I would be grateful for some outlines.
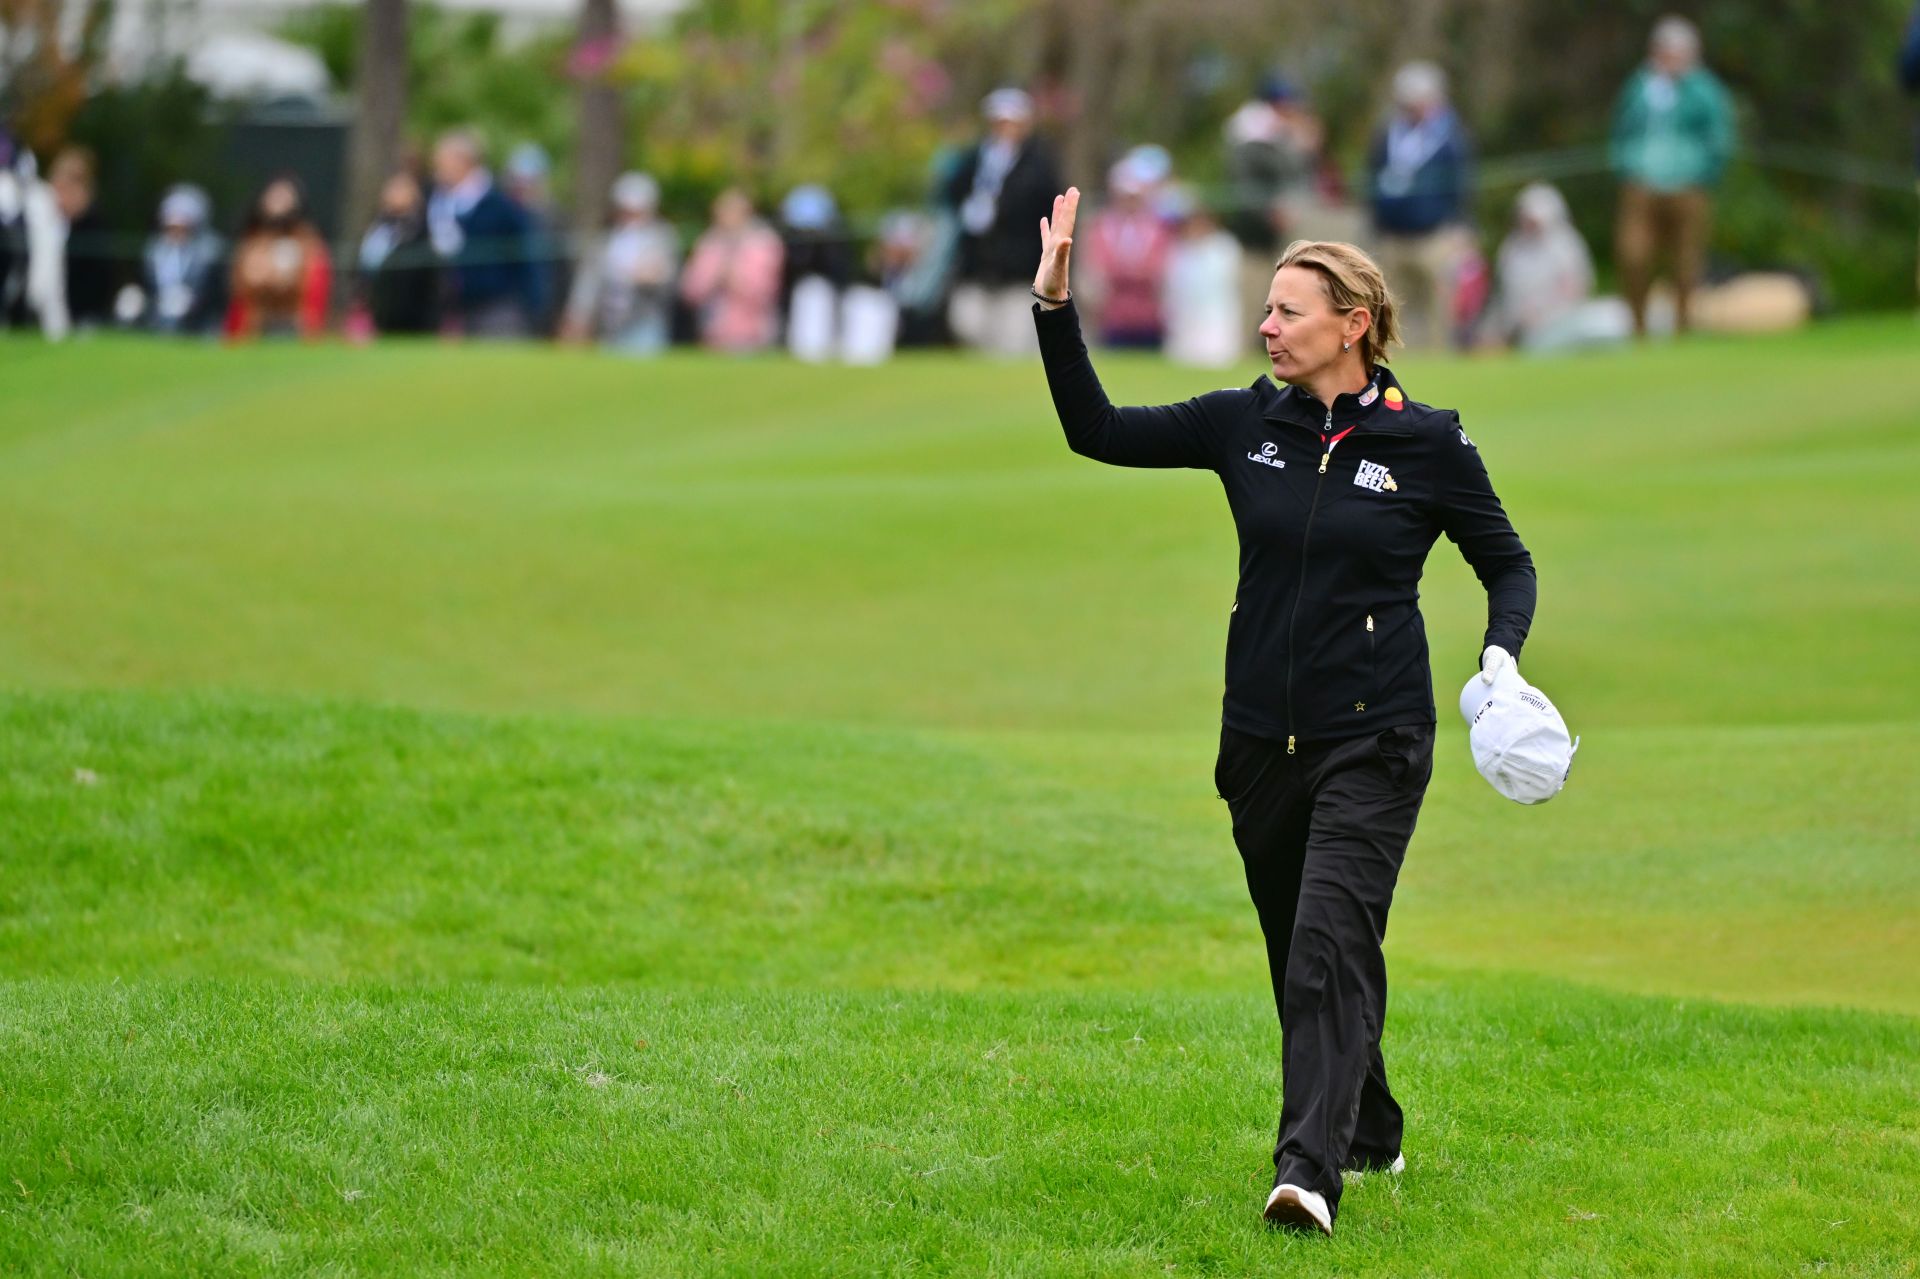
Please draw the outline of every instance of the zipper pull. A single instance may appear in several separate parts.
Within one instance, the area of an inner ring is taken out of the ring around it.
[[[1291,755],[1295,754],[1295,737],[1290,735],[1287,740],[1287,754]]]
[[[1370,614],[1366,617],[1365,628],[1368,633],[1372,633],[1375,629],[1374,625],[1374,621]]]
[[[1327,472],[1331,454],[1330,448],[1323,456],[1319,464],[1318,473],[1323,475]]]

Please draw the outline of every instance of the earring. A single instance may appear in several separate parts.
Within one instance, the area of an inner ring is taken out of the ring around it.
[[[1351,351],[1351,342],[1343,342],[1343,351]]]

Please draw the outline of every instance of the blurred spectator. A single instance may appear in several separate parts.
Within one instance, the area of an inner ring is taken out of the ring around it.
[[[908,210],[894,210],[883,218],[874,250],[874,273],[895,304],[897,319],[896,345],[903,347],[941,345],[949,340],[943,303],[944,265],[939,256],[942,243],[952,245],[934,217]]]
[[[1157,348],[1163,338],[1162,293],[1173,234],[1147,200],[1152,189],[1165,175],[1150,156],[1143,160],[1137,152],[1114,165],[1109,175],[1109,204],[1091,218],[1084,239],[1091,277],[1101,340],[1114,347]]]
[[[829,191],[819,185],[806,184],[794,188],[782,202],[780,220],[784,254],[782,294],[789,351],[802,360],[817,362],[832,358],[839,344],[841,294],[852,283],[853,261],[845,229],[840,222],[837,205]]]
[[[1733,149],[1733,121],[1725,90],[1715,76],[1701,65],[1698,31],[1684,18],[1666,17],[1653,30],[1648,61],[1628,80],[1616,103],[1610,148],[1613,166],[1622,183],[1616,230],[1616,260],[1638,335],[1646,333],[1646,310],[1657,256],[1668,256],[1676,297],[1676,325],[1684,333],[1691,325],[1691,297],[1702,276],[1711,221],[1711,189],[1722,173]]]
[[[957,211],[961,229],[957,282],[952,293],[949,314],[953,332],[970,346],[1004,355],[1018,355],[1038,351],[1028,290],[1039,261],[1038,222],[1048,214],[1061,187],[1055,165],[1045,144],[1033,135],[1034,111],[1030,96],[1016,88],[1001,88],[982,101],[987,136],[964,153],[944,192],[944,202]]]
[[[512,149],[504,169],[504,184],[507,196],[522,208],[527,218],[526,250],[531,282],[529,301],[534,332],[545,337],[556,330],[558,301],[568,293],[570,261],[561,230],[561,220],[552,201],[550,178],[551,165],[547,152],[536,143],[526,142]]]
[[[1295,235],[1304,210],[1314,201],[1324,139],[1322,123],[1286,78],[1273,74],[1264,80],[1257,95],[1235,111],[1224,126],[1226,179],[1230,202],[1226,224],[1245,250],[1240,296],[1246,317],[1259,316],[1272,283],[1273,267],[1283,245]],[[1244,341],[1257,341],[1257,320],[1244,325]]]
[[[438,331],[440,316],[441,267],[426,228],[424,195],[415,174],[404,170],[390,175],[381,189],[379,215],[362,238],[358,258],[364,305],[375,331],[390,334],[423,334]]]
[[[1206,208],[1183,195],[1167,209],[1175,218],[1178,234],[1169,251],[1165,287],[1166,355],[1175,362],[1210,367],[1230,366],[1245,351],[1250,321],[1239,296],[1243,259],[1241,243],[1217,222]]]
[[[1139,144],[1128,150],[1120,162],[1126,164],[1141,187],[1146,202],[1157,209],[1161,198],[1168,193],[1173,171],[1173,157],[1166,148],[1156,144]]]
[[[1513,227],[1501,244],[1496,257],[1496,295],[1487,320],[1487,332],[1496,339],[1528,351],[1541,352],[1624,339],[1630,324],[1618,298],[1593,300],[1594,272],[1588,247],[1573,226],[1566,201],[1558,189],[1544,182],[1526,186],[1516,198]]]
[[[85,148],[69,147],[57,154],[50,169],[50,185],[65,227],[64,260],[66,310],[72,327],[83,329],[103,327],[112,323],[118,279],[112,241],[97,206],[94,158]]]
[[[508,338],[531,335],[543,299],[529,259],[529,220],[524,210],[497,187],[484,165],[479,139],[469,131],[457,130],[443,135],[435,145],[432,159],[434,187],[427,206],[428,233],[439,256],[450,267],[445,319],[454,331],[475,337]]]
[[[892,357],[897,343],[899,328],[899,308],[887,290],[863,282],[855,282],[842,295],[837,353],[845,363],[867,365],[883,363]]]
[[[714,201],[712,223],[696,242],[681,283],[681,296],[696,310],[702,342],[710,348],[738,352],[761,350],[772,344],[777,337],[784,251],[779,235],[757,216],[746,192],[736,188],[725,191]]]
[[[255,201],[233,255],[231,294],[226,329],[228,337],[291,336],[314,337],[324,331],[331,287],[331,266],[326,245],[305,214],[303,193],[291,175],[271,179]]]
[[[649,175],[629,171],[612,184],[613,224],[604,236],[589,245],[575,274],[562,333],[572,342],[593,338],[609,348],[630,355],[655,355],[667,347],[671,333],[673,299],[672,286],[680,255],[678,238],[672,227],[658,216],[659,186]]]
[[[208,228],[210,205],[205,193],[195,185],[177,184],[162,198],[158,213],[159,232],[148,241],[143,257],[145,297],[126,310],[156,331],[175,334],[208,334],[219,324],[225,297],[222,272],[227,249],[222,239]]]
[[[36,324],[47,338],[58,340],[68,332],[64,276],[64,227],[56,197],[50,185],[40,179],[34,155],[26,148],[16,148],[6,134],[0,134],[0,207],[0,291],[0,327]]]
[[[861,279],[851,239],[829,191],[811,184],[795,188],[783,201],[781,216],[785,249],[785,285],[788,347],[796,357],[814,362],[834,358],[856,364],[878,364],[892,356],[899,332],[899,308],[890,293]]]
[[[1402,66],[1393,79],[1395,112],[1374,142],[1369,162],[1374,227],[1379,237],[1379,262],[1400,302],[1404,338],[1410,347],[1447,342],[1453,333],[1459,275],[1473,241],[1465,227],[1471,190],[1471,144],[1448,100],[1444,72],[1431,62],[1417,61]]]
[[[14,145],[10,134],[0,125],[0,330],[10,327],[14,320],[15,306],[24,288],[24,274],[27,260],[20,188],[14,170]]]
[[[1910,95],[1920,96],[1920,2],[1917,2],[1909,19],[1898,66],[1899,77],[1903,86]],[[1920,118],[1916,118],[1914,125],[1916,182],[1916,190],[1920,193]],[[1916,289],[1920,291],[1920,270],[1916,270]]]

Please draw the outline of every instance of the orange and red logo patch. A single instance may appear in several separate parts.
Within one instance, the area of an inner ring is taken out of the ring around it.
[[[1383,398],[1384,405],[1388,410],[1397,412],[1404,410],[1404,398],[1400,390],[1395,387],[1389,387],[1384,391]]]

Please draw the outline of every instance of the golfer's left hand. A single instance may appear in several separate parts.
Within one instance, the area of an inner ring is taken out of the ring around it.
[[[1495,645],[1486,647],[1483,653],[1480,677],[1485,684],[1492,685],[1502,667],[1516,666],[1515,660],[1509,652],[1500,646]]]
[[[1050,217],[1041,217],[1039,226],[1042,243],[1041,258],[1034,281],[1035,290],[1049,297],[1063,298],[1069,295],[1069,261],[1080,194],[1077,187],[1069,187],[1066,192],[1055,196]]]

